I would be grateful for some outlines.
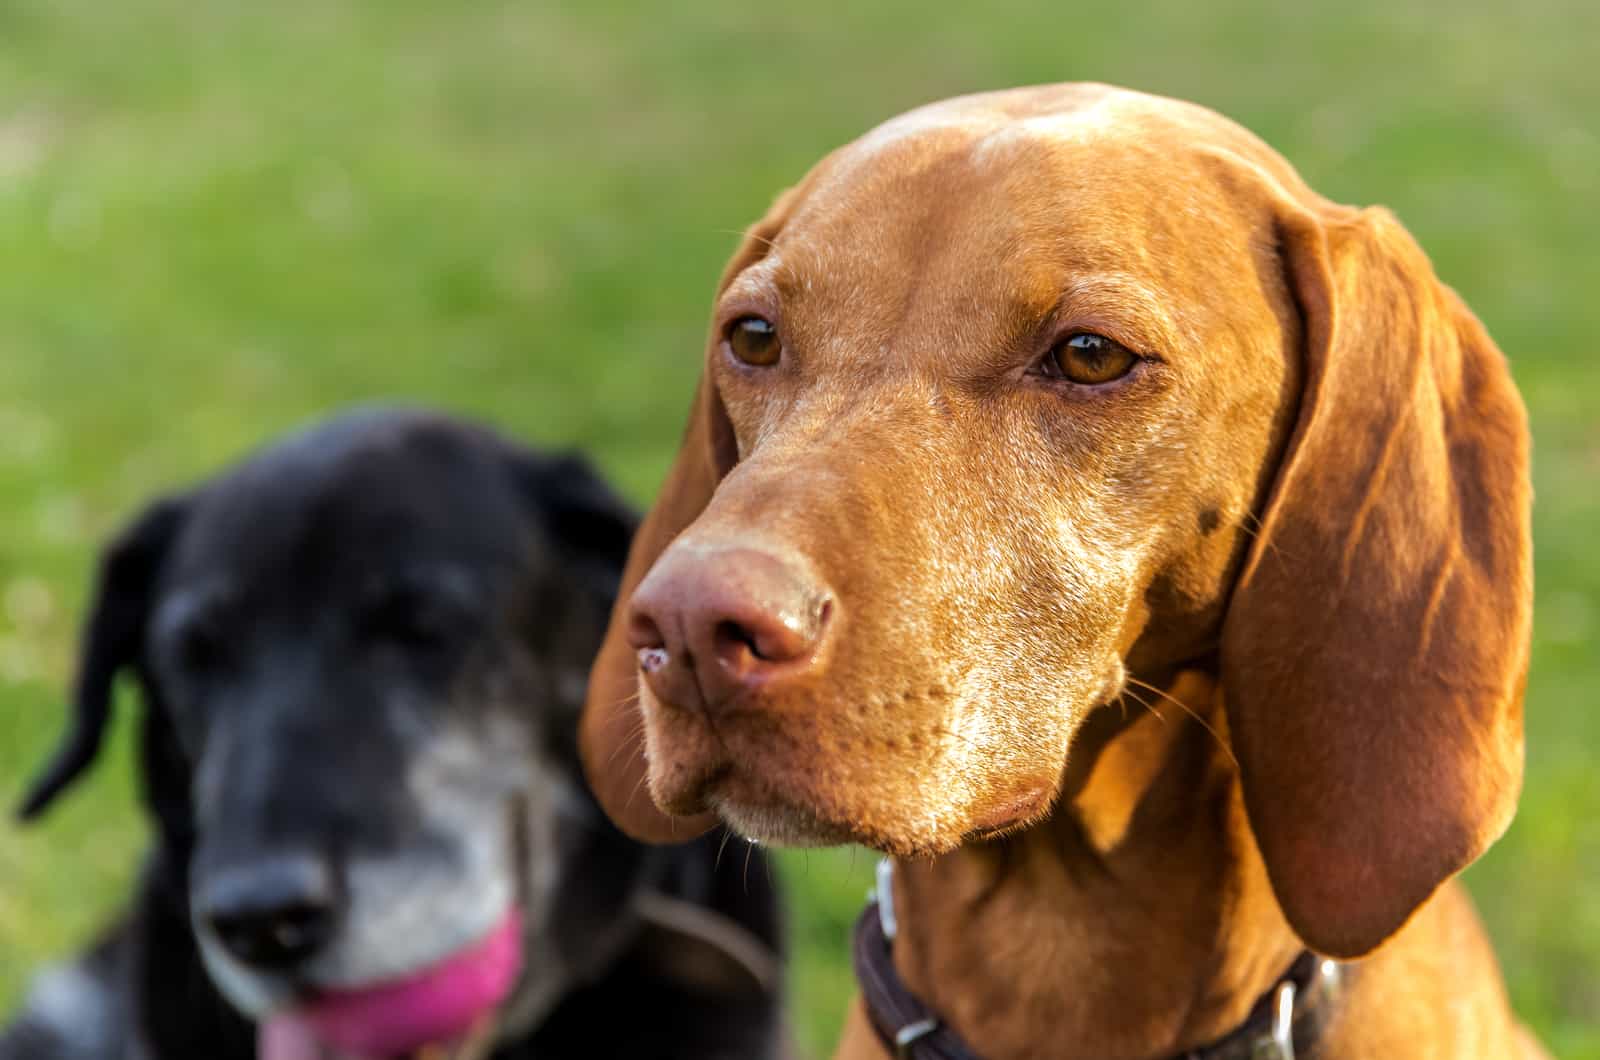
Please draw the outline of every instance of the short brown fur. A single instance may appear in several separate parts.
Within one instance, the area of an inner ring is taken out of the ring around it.
[[[586,762],[608,811],[641,838],[684,838],[720,814],[746,833],[777,843],[863,842],[895,855],[903,925],[895,960],[907,983],[985,1056],[1120,1059],[1169,1056],[1231,1030],[1301,948],[1364,961],[1318,1055],[1341,1058],[1541,1056],[1509,1012],[1494,958],[1455,875],[1509,823],[1521,778],[1521,703],[1531,608],[1527,424],[1501,353],[1390,214],[1329,203],[1252,134],[1200,107],[1100,86],[1071,84],[969,97],[910,112],[827,157],[750,232],[720,283],[705,370],[681,454],[634,545],[618,610],[594,672],[583,731]],[[660,560],[715,545],[779,556],[832,594],[834,635],[806,670],[703,712],[642,692],[627,632],[630,593]],[[1148,358],[1128,378],[1097,391],[1043,380],[1031,368],[1053,339],[1076,330],[1104,334]],[[750,313],[773,321],[785,345],[774,368],[740,366],[722,341],[729,322]],[[838,1056],[884,1056],[856,1006]]]

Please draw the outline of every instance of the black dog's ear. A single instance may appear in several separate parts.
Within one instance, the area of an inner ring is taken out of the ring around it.
[[[568,554],[590,562],[606,580],[608,597],[615,594],[615,583],[626,561],[628,548],[638,525],[638,515],[600,476],[588,459],[575,453],[550,456],[519,452],[515,457],[517,476],[522,492],[555,542]]]
[[[179,497],[157,500],[120,534],[102,555],[93,601],[80,641],[80,660],[69,726],[49,764],[35,780],[17,811],[23,821],[36,817],[93,762],[100,748],[111,707],[114,681],[119,671],[139,657],[157,576],[183,519],[187,504]]]

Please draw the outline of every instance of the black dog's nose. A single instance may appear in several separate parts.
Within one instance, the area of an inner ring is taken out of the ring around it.
[[[233,956],[245,963],[262,969],[285,970],[304,963],[329,942],[338,927],[340,893],[332,867],[323,859],[305,854],[281,855],[229,867],[213,873],[198,885],[194,899],[196,912]]]

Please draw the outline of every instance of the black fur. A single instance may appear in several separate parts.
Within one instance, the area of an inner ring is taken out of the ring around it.
[[[677,847],[643,848],[614,831],[584,790],[573,741],[582,688],[571,683],[597,650],[635,517],[580,459],[534,454],[480,428],[421,411],[367,411],[349,414],[290,438],[184,495],[157,501],[124,531],[103,557],[67,735],[19,810],[34,818],[92,764],[100,745],[117,674],[131,671],[143,694],[140,746],[144,800],[158,837],[128,910],[101,942],[72,964],[82,1005],[95,1005],[114,1042],[93,1042],[84,1022],[76,1045],[39,996],[0,1037],[0,1060],[247,1060],[255,1056],[255,1028],[220,995],[201,961],[190,920],[192,873],[284,836],[310,835],[342,850],[391,850],[414,838],[413,811],[385,793],[414,747],[373,736],[371,713],[396,696],[425,697],[456,718],[513,709],[541,750],[541,768],[557,771],[581,797],[575,816],[569,807],[548,935],[527,956],[599,950],[592,940],[625,927],[599,967],[587,967],[530,1035],[500,1045],[495,1060],[619,1057],[753,1060],[783,1051],[778,988],[720,988],[680,976],[631,905],[641,892],[671,896],[714,911],[777,954],[782,947],[778,899],[765,855],[740,849],[719,860],[720,835]],[[198,816],[191,799],[202,759],[269,712],[276,727],[258,731],[308,737],[292,748],[260,739],[232,758],[218,806]],[[468,574],[481,591],[472,609],[440,610],[401,583],[373,585],[374,574],[399,576],[440,563]],[[180,632],[155,628],[163,605],[198,584],[247,585],[249,592],[213,614],[185,615]]]

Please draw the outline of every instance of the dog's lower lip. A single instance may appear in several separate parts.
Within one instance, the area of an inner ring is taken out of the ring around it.
[[[703,813],[712,807],[716,793],[727,781],[733,770],[733,765],[721,762],[707,765],[694,774],[672,785],[671,789],[662,791],[658,800],[663,810],[671,815],[688,817]]]
[[[858,841],[860,831],[846,820],[819,809],[803,798],[794,798],[774,790],[760,778],[739,775],[730,767],[722,771],[719,784],[707,787],[707,805],[721,816],[736,832],[753,841],[785,845],[826,846]]]
[[[997,836],[1014,828],[1036,815],[1048,796],[1047,790],[1039,787],[1008,799],[996,807],[981,814],[973,823],[968,833],[972,838],[981,839]]]

